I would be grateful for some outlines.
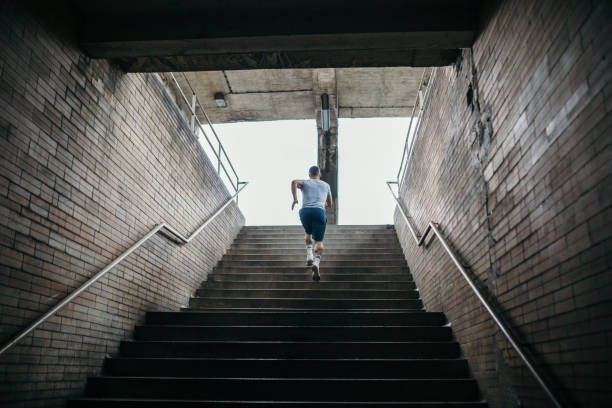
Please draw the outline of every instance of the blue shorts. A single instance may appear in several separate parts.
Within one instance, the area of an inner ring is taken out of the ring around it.
[[[308,207],[306,208],[302,208],[299,212],[300,219],[306,233],[312,235],[314,240],[318,242],[323,242],[326,226],[326,215],[324,210],[320,208]]]

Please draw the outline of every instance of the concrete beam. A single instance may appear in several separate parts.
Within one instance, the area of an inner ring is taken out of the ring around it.
[[[287,51],[193,55],[165,56],[144,56],[112,58],[127,72],[166,72],[228,70],[266,69],[325,68],[370,67],[420,67],[443,66],[449,65],[456,61],[459,51],[455,49],[394,49],[338,50],[331,50],[319,51]],[[95,58],[104,58],[91,53],[88,54]]]
[[[178,53],[183,56],[238,54],[288,52],[313,52],[331,50],[339,52],[346,51],[394,49],[400,50],[419,49],[454,49],[466,47],[473,39],[473,30],[464,30],[460,31],[438,31],[387,33],[361,33],[279,36],[218,38],[206,39],[150,40],[98,41],[83,39],[80,44],[87,52],[99,58],[115,58],[145,56],[167,57],[174,56]]]
[[[115,59],[128,71],[172,71],[301,68],[405,66],[431,66],[448,65],[455,60],[459,48],[470,47],[476,37],[479,0],[387,0],[371,1],[311,0],[308,4],[276,0],[249,1],[243,0],[209,1],[136,0],[132,1],[108,0],[104,2],[72,0],[80,22],[80,44],[91,57]]]

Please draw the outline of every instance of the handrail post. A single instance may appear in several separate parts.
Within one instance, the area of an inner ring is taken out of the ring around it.
[[[405,153],[406,154],[405,165],[402,170],[401,165],[397,175],[398,187],[398,191],[405,177],[404,176],[407,172],[415,141],[419,133],[423,113],[427,106],[429,102],[430,92],[434,87],[435,82],[438,74],[438,70],[436,68],[432,68],[430,75],[429,82],[425,94],[424,101],[422,101],[422,106],[420,106],[420,109],[411,140],[407,150]]]
[[[400,165],[397,176],[398,182],[399,187],[399,176],[401,172],[404,162],[408,148],[408,140],[410,139],[410,135],[412,127],[412,123],[414,118],[414,114],[418,103],[418,97],[419,95],[417,91],[417,95],[413,104],[413,107],[409,123],[409,127],[407,133]],[[419,91],[423,83],[425,76],[426,68],[424,68],[419,84]]]
[[[195,132],[196,128],[195,127],[196,107],[197,101],[197,97],[195,93],[192,94],[191,113],[192,113],[191,118],[191,128],[192,132]]]
[[[399,210],[405,220],[410,231],[418,247],[423,246],[426,237],[430,231],[433,231],[435,236],[437,237],[445,251],[468,284],[476,296],[509,342],[518,354],[543,390],[556,408],[562,408],[562,405],[536,368],[534,364],[513,336],[502,320],[497,314],[469,276],[466,270],[459,260],[459,258],[440,231],[437,224],[432,221],[429,222],[424,232],[420,237],[411,224],[409,217],[405,212],[399,199],[393,192],[390,184],[397,184],[399,190],[399,183],[388,180],[387,184]]]
[[[217,171],[220,176],[221,164],[221,143],[219,139],[218,144],[218,151],[217,155],[218,161]]]
[[[221,156],[222,152],[225,156],[228,164],[235,177],[238,178],[238,175],[213,126],[206,112],[203,108],[201,104],[197,103],[195,91],[191,85],[185,73],[183,73],[184,79],[191,91],[193,96],[191,106],[193,107],[191,118],[193,123],[199,127],[201,132],[209,146],[212,152],[217,157],[217,173],[220,175],[221,168],[227,177],[230,184],[232,184],[232,180],[225,165],[222,161]],[[209,126],[218,143],[217,147],[212,143],[204,129],[202,122],[198,118],[196,112],[198,108],[208,123]],[[169,73],[178,91],[187,105],[190,105],[188,98],[173,73]],[[211,163],[214,163],[211,158]]]
[[[237,191],[243,190],[241,189],[248,184],[248,182],[239,181],[237,178]],[[238,195],[236,195],[236,203],[238,206]],[[243,187],[239,187],[241,184]]]

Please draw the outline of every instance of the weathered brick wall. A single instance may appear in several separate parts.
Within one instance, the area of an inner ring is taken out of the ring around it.
[[[612,87],[612,1],[502,1],[480,34],[471,50],[465,50],[456,65],[439,69],[401,192],[402,201],[421,232],[430,220],[437,221],[486,293],[497,301],[502,314],[547,373],[551,375],[557,391],[570,402],[567,406],[607,406],[612,400],[612,206],[612,118],[610,114]],[[409,264],[428,310],[444,310],[480,384],[481,391],[494,407],[547,406],[546,398],[514,351],[503,338],[436,240],[423,249],[415,245],[400,214],[396,211],[396,224]],[[474,101],[468,105],[470,83]]]
[[[4,342],[43,313],[149,231],[156,224],[165,220],[187,236],[230,196],[157,75],[125,74],[108,62],[89,60],[73,43],[27,14],[3,6],[0,15],[0,341]],[[142,321],[146,310],[177,310],[184,305],[228,247],[245,219],[233,203],[194,241],[181,247],[157,235],[64,309],[0,358],[0,406],[63,406],[66,397],[81,394],[86,376],[99,374],[106,353],[116,353],[119,340],[132,337],[134,325]]]

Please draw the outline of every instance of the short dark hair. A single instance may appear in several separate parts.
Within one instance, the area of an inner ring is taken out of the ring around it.
[[[317,166],[313,166],[309,168],[309,176],[317,176],[319,173],[319,167]]]

